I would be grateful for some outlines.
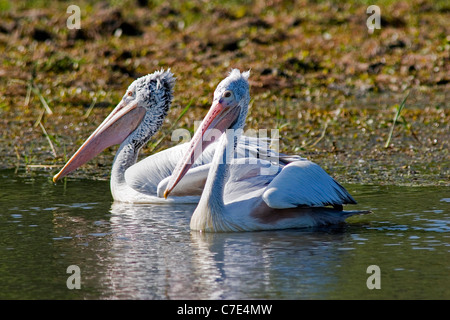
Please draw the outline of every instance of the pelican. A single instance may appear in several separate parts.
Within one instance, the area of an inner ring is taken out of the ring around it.
[[[112,165],[110,185],[114,201],[133,203],[167,203],[162,196],[174,167],[189,145],[188,143],[181,144],[148,157],[137,162],[138,155],[140,150],[160,128],[172,102],[175,79],[170,71],[161,70],[137,79],[131,83],[122,99],[108,116],[74,154],[60,171],[53,178],[53,182],[57,181],[87,162],[107,148],[113,145],[120,144]],[[202,157],[196,159],[184,180],[174,191],[174,196],[170,202],[185,203],[198,203],[215,149],[213,145],[218,143],[211,137],[202,144],[203,150]],[[255,157],[262,154],[273,157],[278,156],[282,159],[289,157],[281,155],[266,148],[268,144],[261,139],[250,138],[241,139],[237,149],[240,157]]]
[[[166,198],[183,177],[190,167],[193,154],[206,132],[213,129],[218,130],[222,133],[216,147],[202,195],[190,221],[190,229],[209,232],[247,231],[309,227],[339,223],[354,214],[368,213],[363,211],[343,211],[343,204],[356,204],[352,196],[337,182],[332,178],[318,165],[303,158],[286,164],[277,165],[275,170],[267,170],[274,164],[263,159],[258,159],[256,163],[250,164],[247,158],[233,158],[244,125],[250,100],[248,79],[249,71],[241,73],[238,69],[233,69],[225,79],[221,81],[215,91],[212,105],[193,138],[187,151],[175,167],[164,194]]]

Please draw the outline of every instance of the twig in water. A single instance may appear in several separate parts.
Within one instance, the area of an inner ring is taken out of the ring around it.
[[[58,168],[61,166],[59,165],[42,164],[27,164],[26,167],[29,168]]]

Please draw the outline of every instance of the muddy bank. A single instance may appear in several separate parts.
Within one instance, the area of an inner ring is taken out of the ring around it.
[[[156,1],[127,1],[114,7],[104,2],[81,2],[81,30],[69,30],[66,25],[67,15],[65,3],[56,2],[50,7],[9,3],[0,12],[0,91],[0,136],[1,168],[27,168],[30,174],[48,172],[50,178],[112,109],[135,78],[161,68],[170,68],[177,76],[173,106],[163,128],[152,141],[165,137],[159,145],[150,144],[142,151],[145,155],[177,144],[170,140],[172,122],[192,100],[192,106],[175,127],[194,130],[194,120],[200,120],[209,106],[214,88],[232,67],[250,69],[253,103],[248,116],[247,129],[278,129],[280,133],[280,151],[297,153],[316,161],[342,183],[429,185],[450,185],[449,127],[450,47],[449,7],[446,1],[422,1],[386,2],[380,3],[382,15],[381,28],[369,34],[366,24],[366,6],[357,1],[343,3],[331,1],[316,2],[302,1],[296,3],[255,1],[251,4],[189,1],[167,3]],[[111,148],[71,176],[107,179],[115,148]],[[408,100],[395,126],[389,146],[385,147],[397,108],[408,92]]]

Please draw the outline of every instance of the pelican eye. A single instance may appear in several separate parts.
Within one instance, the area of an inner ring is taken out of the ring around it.
[[[128,91],[127,95],[130,96],[134,95],[133,94],[133,92],[132,91]]]
[[[228,98],[232,96],[232,92],[230,91],[226,91],[225,93],[224,91],[223,97]]]

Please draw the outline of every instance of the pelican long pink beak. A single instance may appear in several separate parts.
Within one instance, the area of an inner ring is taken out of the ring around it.
[[[142,120],[146,112],[145,108],[141,107],[138,107],[137,103],[133,103],[127,104],[122,101],[116,107],[75,153],[61,170],[60,172],[53,177],[53,183],[65,176],[90,160],[110,146],[122,143],[130,133],[134,131]]]
[[[240,112],[240,106],[230,107],[226,107],[218,101],[215,101],[202,122],[199,128],[194,135],[187,151],[182,158],[177,164],[172,174],[169,182],[164,193],[164,198],[167,198],[170,193],[187,172],[206,147],[214,141],[213,138],[218,139],[236,120],[239,116]]]

